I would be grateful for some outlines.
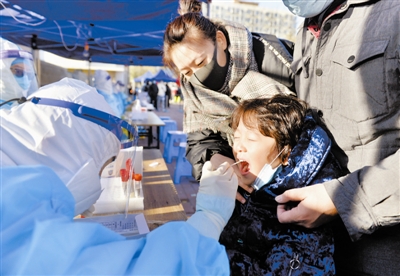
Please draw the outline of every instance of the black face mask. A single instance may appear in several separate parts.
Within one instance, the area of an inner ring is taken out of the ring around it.
[[[230,62],[230,56],[228,50],[225,51],[226,55],[226,64],[222,67],[218,65],[217,58],[217,46],[215,48],[212,60],[205,66],[198,70],[189,78],[189,82],[195,85],[199,85],[210,89],[216,91],[220,90],[224,85],[228,69]]]

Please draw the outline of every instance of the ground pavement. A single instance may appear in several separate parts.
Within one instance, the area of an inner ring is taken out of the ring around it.
[[[182,176],[180,184],[174,184],[187,216],[190,217],[195,211],[196,197],[198,190],[199,185],[197,181],[192,177]],[[169,116],[171,119],[176,121],[177,123],[178,130],[182,130],[183,126],[183,116],[182,103],[175,103],[171,101],[169,108],[166,109],[166,112],[161,111],[153,111],[159,116]],[[167,166],[172,179],[173,179],[175,166],[176,164],[176,160],[175,157],[170,164],[166,163]],[[139,145],[147,145],[147,137],[139,140]],[[164,144],[160,142],[160,150],[162,154],[164,149]],[[153,129],[155,134],[156,129]],[[155,145],[156,141],[152,144]]]

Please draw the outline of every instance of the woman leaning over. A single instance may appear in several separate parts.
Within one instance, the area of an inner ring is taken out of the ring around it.
[[[201,170],[204,163],[209,160],[216,166],[225,161],[233,163],[234,159],[231,148],[233,131],[229,125],[229,120],[233,110],[242,100],[261,97],[269,97],[278,93],[289,94],[295,94],[290,89],[293,85],[293,75],[290,69],[292,43],[281,40],[272,35],[264,35],[252,34],[242,25],[226,21],[214,22],[201,15],[201,2],[191,0],[180,0],[180,15],[168,24],[164,36],[164,65],[174,69],[179,74],[184,102],[184,116],[183,129],[188,135],[186,157],[193,166],[193,175],[198,181],[201,176]]]

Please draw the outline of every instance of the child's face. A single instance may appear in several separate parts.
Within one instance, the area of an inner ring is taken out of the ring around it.
[[[258,125],[255,121],[254,128],[247,128],[243,123],[242,119],[241,119],[237,128],[234,133],[234,139],[233,152],[237,160],[243,160],[244,162],[237,164],[240,170],[242,183],[250,186],[254,181],[265,164],[269,164],[279,153],[277,148],[275,139],[270,137],[264,136],[258,129]],[[278,157],[271,166],[273,168],[277,167],[281,162]]]

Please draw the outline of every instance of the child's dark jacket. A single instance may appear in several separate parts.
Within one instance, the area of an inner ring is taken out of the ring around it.
[[[291,224],[280,224],[276,215],[276,204],[274,197],[291,188],[302,187],[323,182],[347,174],[347,169],[340,166],[331,150],[332,141],[322,127],[317,124],[310,112],[306,117],[301,136],[297,144],[292,150],[289,159],[289,163],[280,173],[276,175],[273,181],[250,195],[240,189],[239,190],[247,200],[244,205],[237,201],[234,213],[222,233],[220,239],[221,244],[225,245],[230,261],[232,275],[290,275],[335,275],[335,270],[333,258],[334,249],[332,232],[329,225],[313,229],[309,229]]]

